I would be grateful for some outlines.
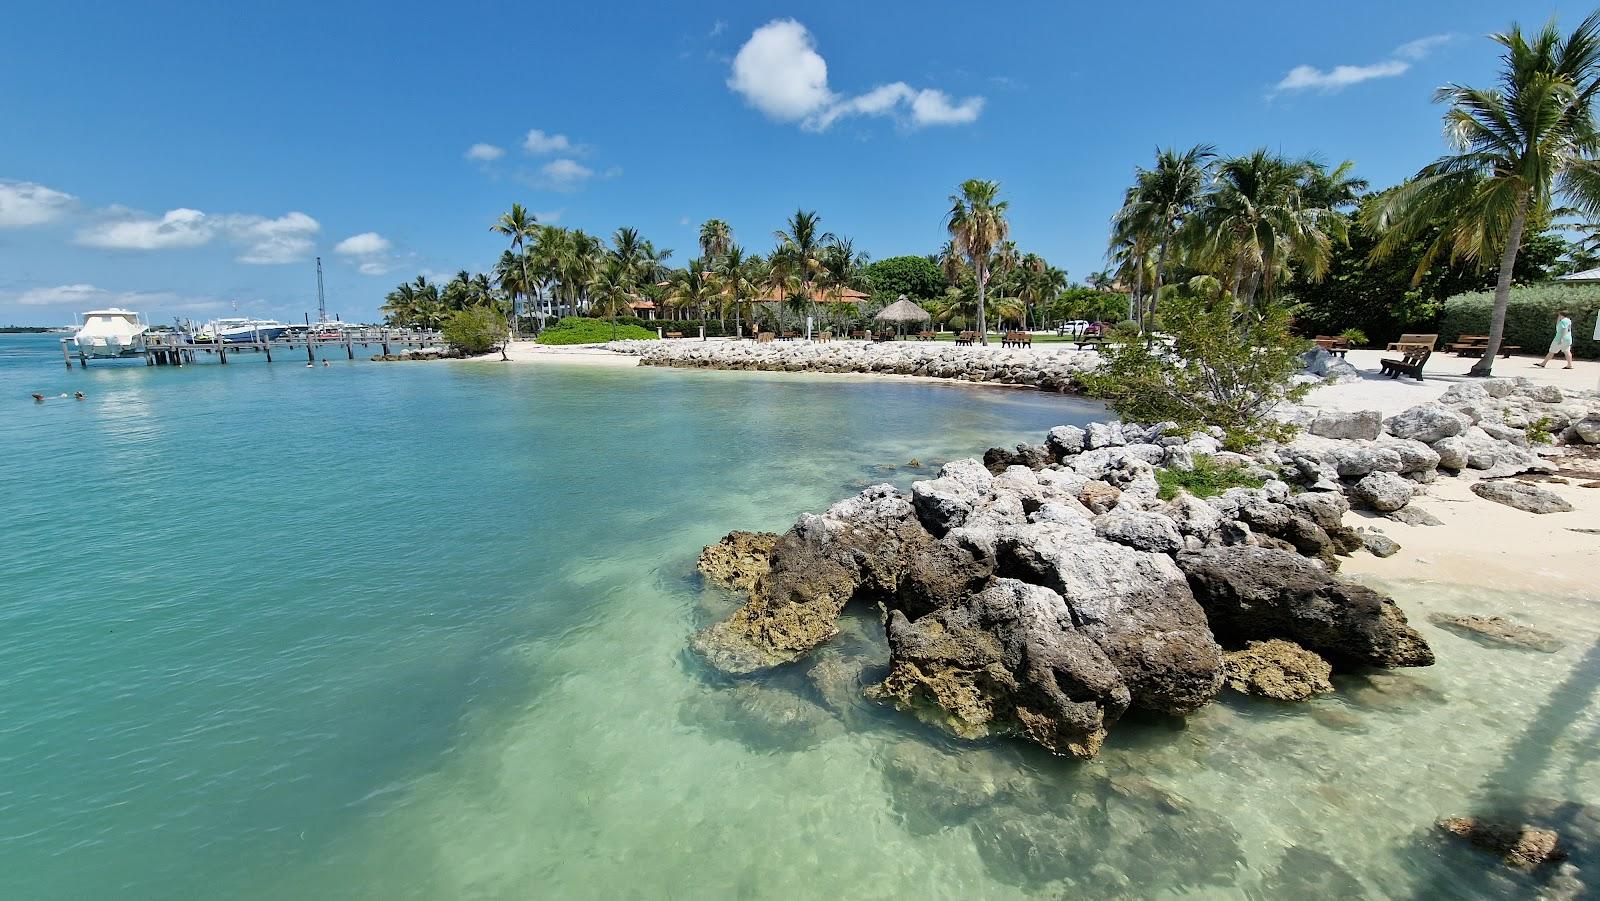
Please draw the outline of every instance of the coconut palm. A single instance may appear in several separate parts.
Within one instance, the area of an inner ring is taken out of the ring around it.
[[[1145,245],[1154,247],[1156,252],[1149,303],[1140,305],[1138,321],[1142,332],[1148,333],[1159,297],[1173,238],[1198,205],[1207,186],[1210,164],[1217,154],[1211,145],[1196,145],[1181,153],[1171,148],[1157,149],[1155,166],[1151,169],[1137,168],[1134,185],[1126,192],[1123,206],[1113,219],[1113,244],[1122,243],[1137,235]]]
[[[731,306],[735,314],[736,334],[742,334],[742,312],[745,305],[756,293],[757,289],[750,277],[752,269],[751,260],[739,245],[730,245],[717,258],[712,270],[716,290],[721,300],[719,304],[719,314],[725,330],[726,311]]]
[[[1459,152],[1426,165],[1415,177],[1370,207],[1368,219],[1382,235],[1374,255],[1387,256],[1440,222],[1445,224],[1420,261],[1415,280],[1443,254],[1454,260],[1482,261],[1484,256],[1499,253],[1499,269],[1487,347],[1469,374],[1489,377],[1502,338],[1513,270],[1527,223],[1548,217],[1557,196],[1578,211],[1592,215],[1600,211],[1600,138],[1594,122],[1594,99],[1600,88],[1600,11],[1587,17],[1564,39],[1553,22],[1529,37],[1518,26],[1491,38],[1505,48],[1498,88],[1477,89],[1451,84],[1438,90],[1435,100],[1452,104],[1445,116],[1447,138]]]
[[[1311,162],[1302,181],[1301,193],[1304,201],[1308,206],[1338,209],[1356,206],[1369,187],[1369,181],[1351,174],[1355,164],[1348,160],[1331,170],[1316,162]]]
[[[959,193],[950,195],[951,208],[945,220],[955,251],[966,258],[974,269],[976,285],[976,323],[981,344],[988,345],[985,312],[985,295],[994,253],[1008,238],[1009,226],[1005,217],[1009,202],[997,200],[999,183],[977,179],[970,179],[962,183]]]
[[[594,310],[609,318],[611,322],[612,341],[617,339],[617,316],[631,311],[631,303],[637,299],[634,266],[614,251],[597,269],[587,286],[587,295]]]
[[[1106,291],[1110,290],[1114,283],[1114,277],[1110,271],[1103,270],[1094,272],[1087,277],[1087,282],[1095,291]]]
[[[509,211],[505,213],[491,226],[491,230],[510,238],[512,250],[518,258],[522,269],[520,286],[524,292],[531,283],[526,270],[526,259],[523,253],[525,242],[536,237],[540,227],[535,216],[518,203],[514,203]],[[519,336],[516,298],[520,295],[512,294],[512,327],[513,337]],[[541,317],[541,329],[543,324]]]
[[[786,228],[773,233],[781,248],[773,253],[787,258],[789,274],[799,277],[801,288],[794,305],[802,315],[812,300],[812,282],[823,266],[821,256],[823,249],[835,240],[834,234],[820,230],[820,217],[813,211],[798,210],[787,220]]]
[[[1305,160],[1290,160],[1261,148],[1246,156],[1227,159],[1216,165],[1214,184],[1195,213],[1186,219],[1185,240],[1193,260],[1203,267],[1223,272],[1231,265],[1231,291],[1252,304],[1258,288],[1270,299],[1277,283],[1296,263],[1312,281],[1323,277],[1332,258],[1332,241],[1346,239],[1347,220],[1330,209],[1307,204],[1301,183],[1313,164]]]
[[[387,294],[384,303],[379,310],[391,326],[404,327],[413,325],[418,311],[418,295],[413,285],[409,282],[401,284]]]
[[[720,219],[713,218],[705,221],[699,231],[699,245],[703,256],[709,264],[714,264],[717,259],[728,250],[732,243],[732,230],[728,223]]]
[[[705,307],[717,297],[717,290],[702,260],[691,260],[687,269],[676,272],[667,293],[666,301],[669,306],[676,310],[698,309],[703,321]]]

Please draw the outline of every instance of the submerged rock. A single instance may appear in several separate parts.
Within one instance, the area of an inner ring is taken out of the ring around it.
[[[1564,860],[1568,856],[1556,831],[1530,825],[1487,821],[1471,817],[1447,817],[1439,820],[1436,825],[1443,831],[1467,840],[1473,845],[1495,855],[1507,866],[1521,870],[1533,870],[1543,865]]]
[[[773,546],[779,538],[778,534],[732,531],[716,544],[706,546],[700,554],[697,566],[708,582],[733,590],[747,592],[752,590],[758,580],[770,570],[770,557]]]
[[[1054,752],[1080,757],[1094,756],[1104,738],[1106,726],[1128,708],[1131,694],[1120,673],[1095,642],[1072,627],[1072,614],[1061,596],[1045,588],[1010,579],[999,579],[981,593],[912,621],[899,609],[892,612],[887,626],[892,665],[888,677],[868,693],[967,739],[999,733],[1020,733]]]
[[[1520,648],[1547,653],[1552,653],[1564,646],[1564,642],[1554,636],[1536,629],[1518,624],[1499,616],[1482,616],[1444,613],[1431,614],[1427,620],[1435,625],[1487,644]]]
[[[1228,642],[1285,638],[1334,661],[1382,667],[1430,666],[1435,659],[1425,640],[1411,627],[1393,600],[1365,586],[1344,582],[1302,557],[1279,550],[1238,546],[1181,553],[1177,560],[1218,639]]]
[[[740,676],[792,662],[837,633],[836,619],[846,604],[861,591],[884,597],[894,592],[903,566],[902,545],[924,546],[928,537],[913,517],[911,505],[888,484],[870,487],[859,495],[837,503],[822,515],[807,514],[773,544],[770,571],[757,582],[750,599],[727,619],[695,634],[690,645],[717,669]]]
[[[1531,513],[1542,514],[1557,512],[1570,512],[1573,508],[1569,502],[1555,493],[1528,483],[1514,480],[1494,480],[1475,483],[1471,487],[1473,493],[1485,499]]]
[[[805,750],[844,734],[845,730],[839,719],[821,706],[787,689],[753,682],[740,682],[728,687],[713,689],[689,699],[680,711],[680,719],[685,723],[762,751],[794,751]]]
[[[1245,650],[1226,653],[1224,657],[1224,672],[1227,686],[1236,691],[1278,700],[1293,701],[1305,700],[1315,695],[1332,692],[1333,687],[1330,681],[1331,666],[1319,656],[1291,642],[1276,639],[1263,642],[1250,642]]]

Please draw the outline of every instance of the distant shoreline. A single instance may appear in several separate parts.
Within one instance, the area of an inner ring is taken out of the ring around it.
[[[47,334],[55,331],[55,327],[5,326],[0,328],[0,334]]]

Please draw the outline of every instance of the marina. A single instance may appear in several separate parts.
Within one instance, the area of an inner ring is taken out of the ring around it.
[[[147,366],[181,366],[211,359],[226,366],[230,356],[245,353],[265,354],[266,362],[274,362],[274,353],[298,355],[303,349],[308,363],[315,362],[318,350],[344,350],[347,359],[355,360],[356,348],[378,349],[383,357],[393,356],[395,349],[443,353],[443,342],[439,331],[422,329],[346,328],[335,330],[324,328],[281,333],[279,337],[241,340],[205,341],[183,331],[147,331],[141,334],[136,349],[121,356],[143,356]],[[67,337],[60,341],[63,361],[68,370],[73,368],[75,356],[79,368],[87,368],[91,355],[75,337]]]

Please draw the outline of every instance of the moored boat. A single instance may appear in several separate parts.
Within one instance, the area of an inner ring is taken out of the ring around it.
[[[84,356],[101,357],[115,357],[138,354],[143,350],[147,326],[138,312],[119,308],[87,311],[81,315],[81,322],[74,334],[73,343],[78,353]]]

